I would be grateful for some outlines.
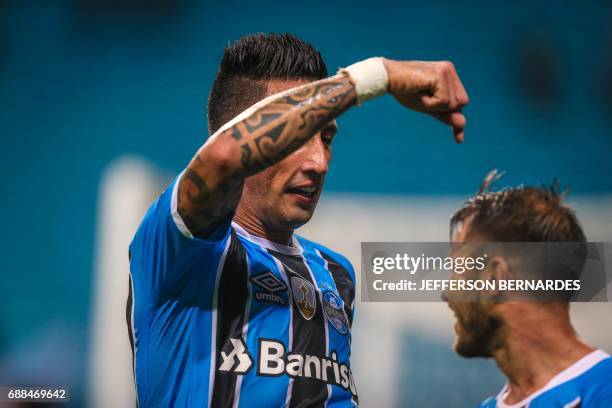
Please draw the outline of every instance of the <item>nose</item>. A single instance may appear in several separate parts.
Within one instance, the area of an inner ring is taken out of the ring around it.
[[[313,172],[323,177],[329,170],[330,152],[323,142],[320,136],[317,134],[308,141],[304,146],[304,160],[302,166],[302,170],[306,172]]]

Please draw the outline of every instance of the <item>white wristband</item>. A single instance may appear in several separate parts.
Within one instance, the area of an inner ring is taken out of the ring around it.
[[[382,57],[374,57],[358,62],[340,70],[339,72],[345,72],[350,76],[351,80],[355,86],[358,100],[358,104],[386,93],[388,89],[388,76]]]

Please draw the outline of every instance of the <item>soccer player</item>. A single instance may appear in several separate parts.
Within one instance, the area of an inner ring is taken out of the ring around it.
[[[582,341],[571,325],[568,301],[542,302],[538,301],[462,302],[447,299],[456,317],[455,352],[464,357],[493,357],[508,381],[499,394],[486,400],[481,404],[481,408],[520,408],[559,407],[569,408],[612,407],[612,358],[602,350],[596,349]],[[554,185],[551,189],[527,187],[512,188],[496,192],[481,192],[467,202],[450,220],[453,243],[486,242],[585,242],[585,236],[575,214],[563,201],[563,196]],[[507,263],[499,257],[494,264],[488,263],[496,278],[513,275]]]
[[[130,246],[130,295],[127,314],[134,354],[134,370],[139,403],[144,406],[216,406],[267,407],[354,406],[359,401],[349,363],[355,288],[354,270],[347,259],[324,246],[295,235],[294,230],[310,220],[322,190],[332,153],[332,141],[337,129],[335,118],[350,108],[389,91],[403,106],[430,114],[453,128],[455,139],[462,142],[465,118],[460,110],[469,100],[451,62],[400,62],[376,57],[354,64],[329,78],[319,51],[292,35],[259,34],[243,37],[225,50],[208,102],[208,123],[211,136],[197,152],[187,167],[149,208]],[[384,135],[372,133],[371,143],[384,143]]]

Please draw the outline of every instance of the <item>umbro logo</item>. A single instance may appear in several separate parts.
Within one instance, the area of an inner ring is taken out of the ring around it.
[[[232,372],[238,374],[244,374],[251,368],[253,361],[249,353],[243,340],[234,338],[228,338],[230,343],[226,343],[225,350],[229,344],[232,348],[230,352],[222,351],[220,352],[222,361],[219,367],[220,371]]]
[[[277,277],[270,271],[250,277],[252,282],[272,293],[287,289],[287,285],[283,281]]]
[[[251,282],[255,284],[255,287],[253,293],[256,299],[260,301],[274,303],[281,305],[285,305],[287,302],[286,296],[287,286],[284,281],[278,278],[275,274],[270,271],[253,276],[250,278]]]

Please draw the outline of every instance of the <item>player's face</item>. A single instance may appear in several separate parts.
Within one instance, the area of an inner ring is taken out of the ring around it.
[[[242,198],[248,206],[250,211],[258,217],[266,224],[273,227],[282,228],[290,227],[296,228],[308,222],[313,214],[322,190],[332,153],[331,148],[331,143],[336,131],[336,122],[332,121],[306,143],[280,162],[251,177],[246,179]],[[271,95],[306,83],[309,81],[279,81],[275,80],[269,82],[267,95]]]
[[[494,305],[490,302],[478,302],[456,301],[446,298],[449,306],[454,313],[456,320],[454,328],[455,332],[454,350],[460,355],[464,357],[490,357],[495,339],[498,333],[499,323],[498,319],[494,316],[493,311]],[[469,242],[465,235],[467,228],[459,228],[453,237],[453,243]]]

